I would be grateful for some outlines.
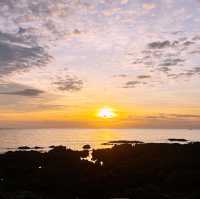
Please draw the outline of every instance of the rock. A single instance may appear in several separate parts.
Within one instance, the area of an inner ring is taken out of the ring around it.
[[[52,147],[53,149],[48,152],[66,152],[67,148],[66,150],[66,146],[59,145],[61,146],[56,146]]]
[[[23,150],[27,150],[32,149],[30,147],[26,146],[22,146],[18,147],[18,149]]]
[[[187,142],[189,140],[183,139],[179,139],[173,138],[169,138],[168,141],[173,142]]]
[[[35,147],[32,148],[34,149],[43,149],[44,147],[35,146]]]
[[[110,143],[103,143],[100,145],[111,145],[112,146],[114,144]]]
[[[88,144],[87,144],[82,147],[82,148],[87,150],[91,148],[92,147]]]
[[[107,145],[122,144],[141,144],[145,142],[134,140],[115,140],[117,141],[113,140],[115,141],[110,141],[106,143],[101,144],[103,145]]]
[[[31,192],[27,191],[22,191],[24,192],[20,192],[16,194],[16,199],[35,199],[38,197],[34,196],[36,195]]]
[[[48,152],[43,153],[35,150],[20,150],[7,152],[4,154],[0,154],[0,195],[7,199],[20,199],[69,198],[123,198],[146,199],[152,198],[155,199],[178,199],[182,198],[186,199],[199,199],[200,193],[199,189],[200,185],[200,143],[187,143],[186,144],[174,143],[157,143],[131,144],[117,144],[111,148],[97,149],[93,150],[91,156],[93,161],[88,161],[88,159],[82,159],[88,156],[89,150],[75,151],[68,149],[64,146],[55,146]]]

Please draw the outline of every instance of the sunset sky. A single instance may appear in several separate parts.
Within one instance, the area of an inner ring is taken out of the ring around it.
[[[101,128],[130,128],[134,127],[145,128],[200,128],[200,1],[196,0],[54,0],[0,0],[0,128],[34,128],[38,127]],[[113,111],[114,117],[105,118],[99,116],[99,112],[106,107]]]

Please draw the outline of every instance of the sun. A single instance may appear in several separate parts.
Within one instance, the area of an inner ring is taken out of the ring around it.
[[[109,108],[105,108],[107,107],[100,109],[97,115],[99,116],[97,117],[106,118],[111,118],[116,117],[116,113],[112,110],[114,109]]]

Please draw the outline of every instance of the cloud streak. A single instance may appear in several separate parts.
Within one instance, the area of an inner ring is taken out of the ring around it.
[[[145,84],[147,83],[145,82],[133,80],[131,81],[127,81],[123,87],[124,88],[134,88],[138,85]]]
[[[0,95],[16,95],[20,96],[33,97],[39,96],[39,95],[44,93],[45,92],[37,89],[25,89],[23,90],[16,91],[10,92],[0,92]]]
[[[0,76],[23,70],[27,70],[32,67],[35,66],[43,66],[47,64],[50,58],[50,57],[45,51],[42,47],[36,45],[34,46],[30,45],[29,42],[27,42],[21,38],[16,37],[16,35],[7,34],[3,33],[0,33]]]
[[[63,91],[71,91],[69,92],[80,91],[83,87],[83,81],[75,77],[66,76],[64,79],[60,79],[57,81],[53,83],[56,87],[58,90]]]

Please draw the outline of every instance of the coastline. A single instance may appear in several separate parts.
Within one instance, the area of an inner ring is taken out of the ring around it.
[[[106,143],[110,141],[121,140],[138,140],[147,143],[151,142],[156,143],[162,143],[169,142],[167,138],[174,138],[178,139],[183,138],[194,142],[200,140],[200,131],[198,130],[188,131],[190,130],[169,130],[165,129],[161,130],[149,129],[144,130],[142,129],[128,129],[118,130],[114,129],[106,130],[81,129],[83,130],[67,129],[41,129],[35,130],[26,129],[22,130],[5,130],[1,131],[0,136],[1,143],[0,148],[0,153],[5,152],[9,150],[15,150],[21,146],[27,146],[33,148],[36,146],[43,147],[44,152],[49,150],[48,147],[52,145],[61,145],[66,146],[74,150],[81,150],[83,145],[90,144],[92,148],[96,149],[108,147],[110,146],[102,145],[102,143]]]
[[[70,198],[158,198],[178,198],[199,198],[200,194],[199,188],[200,182],[200,161],[199,157],[200,149],[200,142],[182,144],[174,143],[170,144],[166,143],[148,143],[132,144],[128,143],[116,145],[110,148],[102,149],[92,150],[92,162],[87,160],[89,154],[89,150],[74,151],[63,146],[55,146],[48,152],[41,152],[33,150],[29,151],[23,150],[12,152],[7,152],[0,155],[0,198],[12,199],[19,198],[39,198],[43,199]]]

